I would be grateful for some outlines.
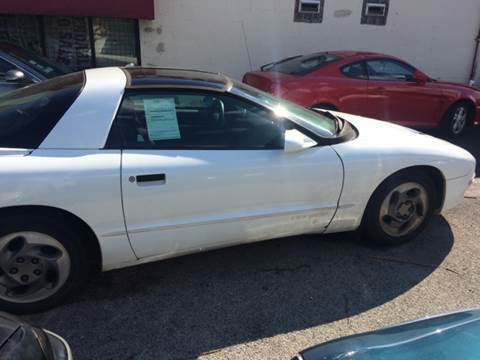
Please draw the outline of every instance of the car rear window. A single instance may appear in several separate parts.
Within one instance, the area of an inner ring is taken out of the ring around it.
[[[305,75],[314,71],[322,67],[337,61],[342,58],[338,56],[333,54],[323,53],[311,55],[306,56],[296,57],[286,61],[281,61],[273,65],[269,70],[272,71],[279,72],[292,75]]]
[[[0,95],[0,148],[22,148],[33,149],[39,146],[64,114],[70,107],[81,92],[85,80],[83,72],[79,72],[59,77],[4,94]]]

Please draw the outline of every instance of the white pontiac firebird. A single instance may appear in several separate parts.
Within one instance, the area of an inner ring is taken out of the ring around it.
[[[89,70],[64,76],[0,96],[0,309],[18,313],[32,312],[56,306],[81,286],[91,273],[98,270],[108,270],[225,246],[307,233],[328,233],[360,230],[364,240],[376,244],[395,244],[411,240],[424,229],[432,215],[458,204],[474,178],[475,160],[470,153],[445,141],[399,126],[347,114],[311,111],[274,97],[221,75],[197,71],[145,68],[106,68]]]

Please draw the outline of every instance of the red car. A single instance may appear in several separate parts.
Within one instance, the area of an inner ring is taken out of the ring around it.
[[[261,71],[256,71],[245,74],[243,82],[306,107],[335,110],[388,121],[411,127],[422,128],[441,127],[449,136],[458,136],[469,126],[480,121],[480,91],[464,85],[434,80],[411,65],[395,57],[376,53],[337,51],[292,57],[278,62],[262,66]]]

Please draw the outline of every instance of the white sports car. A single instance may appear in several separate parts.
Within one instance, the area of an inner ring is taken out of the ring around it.
[[[316,113],[279,99],[218,74],[184,70],[141,68],[106,68],[89,70],[64,76],[0,96],[0,309],[18,313],[38,311],[58,304],[80,287],[92,272],[113,269],[225,246],[307,233],[327,233],[360,230],[365,241],[376,244],[395,244],[410,240],[423,230],[433,214],[452,207],[458,203],[474,177],[475,160],[468,152],[449,143],[407,128],[356,116],[330,112]]]

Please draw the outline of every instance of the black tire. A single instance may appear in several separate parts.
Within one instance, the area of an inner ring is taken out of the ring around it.
[[[465,131],[466,128],[471,124],[474,113],[470,105],[466,101],[461,101],[451,106],[444,116],[441,125],[441,129],[444,135],[449,138],[453,138],[461,136]],[[465,114],[465,119],[463,122],[458,120],[456,117],[459,111],[463,111]]]
[[[435,206],[435,201],[434,184],[430,177],[421,171],[407,170],[395,174],[384,181],[376,190],[370,199],[365,212],[362,225],[362,241],[370,245],[377,246],[385,246],[402,244],[411,241],[423,231],[430,221],[433,215]],[[409,183],[415,183],[421,185],[425,191],[425,195],[428,199],[428,209],[422,209],[423,214],[422,216],[423,220],[418,226],[408,233],[396,236],[393,236],[385,231],[381,223],[381,208],[383,203],[394,189]]]
[[[86,248],[81,245],[81,236],[77,229],[73,225],[63,222],[61,223],[50,217],[38,215],[33,215],[22,218],[17,217],[3,218],[0,222],[0,239],[9,234],[20,232],[33,232],[47,235],[60,243],[64,248],[69,256],[70,264],[70,269],[66,280],[56,291],[46,298],[37,301],[29,302],[17,302],[13,298],[11,302],[0,297],[0,309],[11,313],[20,314],[33,313],[47,310],[57,306],[73,295],[83,286],[87,279],[91,269],[87,260]],[[1,263],[2,271],[7,271]]]

